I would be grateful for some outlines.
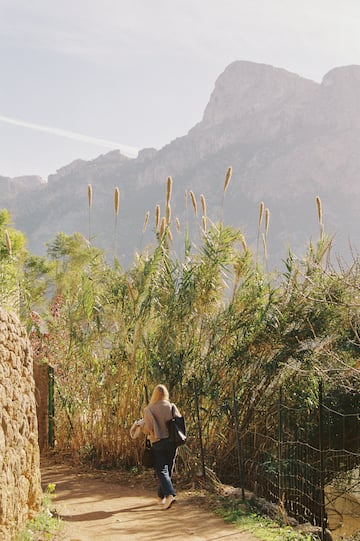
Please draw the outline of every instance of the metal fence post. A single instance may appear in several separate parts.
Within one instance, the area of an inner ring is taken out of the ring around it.
[[[54,397],[54,369],[48,364],[48,444],[50,447],[54,447],[54,418],[55,414]]]
[[[324,541],[325,537],[325,532],[327,525],[327,519],[325,505],[325,475],[324,452],[324,443],[323,420],[323,383],[320,379],[319,383],[318,390],[319,399],[318,397],[319,419],[319,448],[320,470],[320,509],[321,531],[321,540]]]
[[[235,428],[237,447],[238,462],[240,479],[242,494],[242,500],[245,501],[244,480],[244,468],[242,450],[240,437],[239,430],[239,424],[237,404],[235,383],[233,383],[233,396],[234,410],[235,424]]]
[[[198,426],[199,437],[201,456],[203,478],[206,474],[205,469],[205,463],[204,452],[202,434],[202,429],[201,425],[200,414],[198,396],[196,384],[194,382],[194,387],[195,401],[196,411]]]
[[[283,432],[283,413],[282,408],[283,400],[283,396],[282,385],[279,389],[278,410],[278,493],[279,505],[281,505],[283,496],[282,491],[282,454]]]

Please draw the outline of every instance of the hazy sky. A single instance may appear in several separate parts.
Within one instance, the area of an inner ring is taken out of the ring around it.
[[[284,68],[320,82],[324,74],[337,65],[360,64],[360,0],[60,0],[0,0],[0,175],[11,176],[38,174],[44,177],[77,158],[92,159],[101,154],[122,146],[129,155],[136,155],[136,149],[148,147],[160,148],[177,137],[183,135],[201,119],[217,78],[232,61],[239,60],[261,62]]]

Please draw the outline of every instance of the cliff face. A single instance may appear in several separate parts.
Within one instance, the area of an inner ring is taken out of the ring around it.
[[[348,247],[349,237],[354,247],[360,244],[359,206],[360,132],[360,109],[357,104],[360,93],[360,66],[351,66],[332,69],[319,84],[272,66],[240,61],[230,64],[217,80],[201,121],[184,136],[177,138],[160,150],[144,149],[135,160],[125,158],[115,151],[88,162],[78,161],[63,168],[44,185],[40,183],[29,190],[19,189],[16,196],[12,195],[9,205],[17,226],[28,236],[30,248],[37,253],[44,252],[44,242],[51,240],[58,231],[69,233],[80,231],[86,235],[88,220],[86,191],[88,182],[92,184],[94,195],[92,214],[94,242],[105,248],[111,248],[114,225],[112,199],[115,186],[119,186],[121,194],[119,225],[120,252],[124,262],[131,260],[134,250],[154,238],[152,232],[142,238],[141,230],[146,210],[152,212],[156,204],[164,202],[166,178],[171,175],[174,181],[173,198],[173,214],[185,220],[184,191],[192,189],[196,194],[205,193],[209,216],[215,221],[219,219],[224,175],[229,164],[233,167],[233,176],[226,200],[226,222],[242,229],[250,242],[256,238],[257,215],[260,200],[271,210],[271,227],[269,235],[269,250],[276,260],[285,256],[287,243],[302,256],[308,238],[316,238],[318,233],[315,198],[318,194],[323,201],[325,230],[336,235],[336,248],[340,253]],[[0,206],[4,206],[0,195]]]
[[[247,62],[233,62],[216,81],[214,90],[205,111],[202,123],[204,127],[214,126],[228,120],[236,119],[248,122],[253,116],[259,114],[263,117],[277,115],[279,110],[290,114],[294,113],[303,102],[307,101],[318,85],[314,82],[303,78],[285,70],[266,65]]]

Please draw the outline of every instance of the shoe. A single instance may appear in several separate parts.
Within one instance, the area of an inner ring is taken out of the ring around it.
[[[164,504],[166,500],[166,498],[164,497],[162,498],[158,497],[157,500],[157,504],[160,505]]]
[[[166,496],[165,501],[163,505],[163,509],[165,510],[170,508],[171,506],[175,501],[175,496],[171,495],[167,495],[169,496]]]

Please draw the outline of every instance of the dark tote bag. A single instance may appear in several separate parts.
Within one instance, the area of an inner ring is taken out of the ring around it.
[[[144,450],[142,458],[142,463],[143,467],[148,468],[153,468],[155,465],[155,459],[151,444],[148,438],[146,438]]]
[[[175,416],[174,403],[172,406],[172,419],[167,423],[169,434],[169,438],[172,443],[177,447],[185,444],[186,440],[186,429],[184,417],[179,417]]]

